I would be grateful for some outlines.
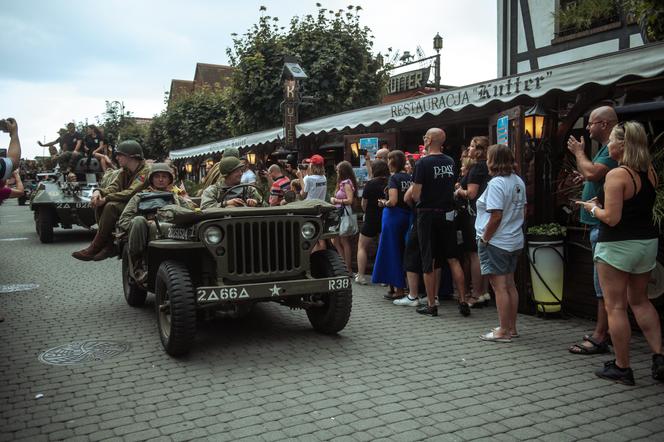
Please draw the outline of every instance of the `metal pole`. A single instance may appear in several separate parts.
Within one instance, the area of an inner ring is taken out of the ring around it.
[[[437,53],[435,61],[435,90],[438,91],[440,90],[440,80],[441,80],[440,76],[441,60],[439,50],[437,50]]]

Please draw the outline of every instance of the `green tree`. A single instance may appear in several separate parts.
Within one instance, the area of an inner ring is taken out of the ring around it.
[[[233,47],[227,50],[231,64],[235,69],[232,88],[229,97],[230,102],[229,123],[236,135],[282,125],[280,104],[283,99],[281,76],[284,56],[296,56],[309,78],[300,84],[305,90],[304,94],[315,97],[311,106],[300,107],[300,118],[303,120],[379,103],[387,80],[387,75],[371,52],[373,38],[369,28],[360,25],[359,6],[348,6],[347,10],[330,11],[318,4],[318,15],[292,18],[288,30],[279,25],[279,18],[263,14],[257,23],[241,36],[234,36]]]
[[[155,158],[163,158],[172,150],[180,149],[198,145],[230,137],[230,133],[227,126],[226,95],[218,85],[214,87],[204,87],[181,97],[159,115],[155,116],[145,135],[146,145]]]

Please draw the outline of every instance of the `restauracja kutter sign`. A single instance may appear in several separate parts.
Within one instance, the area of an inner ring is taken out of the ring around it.
[[[510,77],[500,82],[490,82],[424,97],[411,101],[391,106],[391,118],[417,115],[435,111],[441,112],[446,109],[454,109],[471,104],[478,104],[497,99],[510,98],[519,94],[535,91],[541,88],[544,82],[552,76],[552,71],[547,71],[528,78],[522,76]]]

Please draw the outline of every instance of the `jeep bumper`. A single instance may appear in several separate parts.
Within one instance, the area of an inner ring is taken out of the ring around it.
[[[291,296],[324,293],[331,293],[351,290],[351,277],[343,277],[335,277],[311,279],[303,279],[284,281],[209,287],[197,287],[196,292],[197,303],[201,305],[216,303],[239,302],[254,300],[264,300],[277,299]]]

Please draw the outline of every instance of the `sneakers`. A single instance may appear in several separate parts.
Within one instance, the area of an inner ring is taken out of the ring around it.
[[[369,283],[365,276],[358,273],[353,280],[357,283],[361,285],[365,285],[369,284]]]
[[[427,296],[421,298],[420,297],[418,301],[420,306],[424,306],[428,305]],[[435,306],[439,306],[439,301],[437,298],[435,301]]]
[[[652,375],[653,379],[663,381],[664,379],[664,355],[660,354],[653,354],[652,361]]]
[[[416,309],[416,312],[419,314],[433,316],[438,316],[437,306],[430,307],[427,305],[423,306],[421,306]]]
[[[393,303],[394,305],[405,306],[417,307],[419,304],[419,302],[417,298],[413,299],[411,299],[409,295],[408,295],[401,298],[394,300]]]
[[[604,367],[595,371],[596,376],[619,383],[632,386],[636,384],[635,383],[632,369],[628,367],[629,368],[619,368],[616,364],[616,360],[612,360],[604,363]]]

